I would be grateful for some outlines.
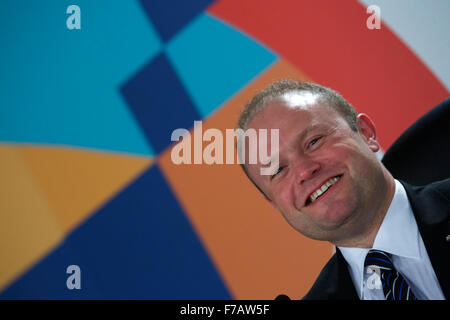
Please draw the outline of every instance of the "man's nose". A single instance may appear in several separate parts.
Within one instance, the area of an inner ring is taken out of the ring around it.
[[[318,162],[306,157],[302,157],[302,158],[297,160],[295,163],[294,168],[296,176],[296,180],[297,184],[302,184],[313,177],[317,174],[321,167],[319,163]]]

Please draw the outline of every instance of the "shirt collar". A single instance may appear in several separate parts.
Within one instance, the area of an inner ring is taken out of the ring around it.
[[[394,255],[410,258],[420,258],[419,241],[419,231],[405,190],[403,186],[399,181],[395,180],[395,189],[394,196],[377,234],[372,248],[390,253]],[[361,293],[363,282],[364,260],[370,248],[360,248],[338,247],[350,267],[351,275],[354,282],[360,284],[359,291]]]

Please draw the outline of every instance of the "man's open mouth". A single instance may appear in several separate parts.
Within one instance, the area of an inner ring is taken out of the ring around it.
[[[336,176],[329,179],[316,190],[310,194],[308,198],[306,200],[305,206],[307,206],[314,202],[326,193],[330,187],[334,185],[342,176],[342,174]]]

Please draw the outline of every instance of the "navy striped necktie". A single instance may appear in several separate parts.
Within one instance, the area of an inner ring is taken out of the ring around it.
[[[386,300],[417,300],[410,287],[406,281],[400,273],[394,268],[390,255],[387,253],[382,251],[371,249],[368,253],[366,257],[364,266],[365,268],[370,266],[380,269],[381,279],[383,290]]]

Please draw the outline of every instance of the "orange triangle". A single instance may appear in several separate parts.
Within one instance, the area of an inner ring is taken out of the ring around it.
[[[149,157],[118,154],[82,149],[42,146],[20,146],[19,148],[25,160],[48,201],[62,228],[65,233],[69,232],[87,217],[90,213],[95,212],[98,208],[121,190],[152,164],[152,159]]]
[[[58,245],[64,236],[58,220],[53,213],[47,200],[44,196],[19,150],[15,146],[0,144],[0,259],[1,263],[0,272],[0,292],[11,283],[50,250]]]

